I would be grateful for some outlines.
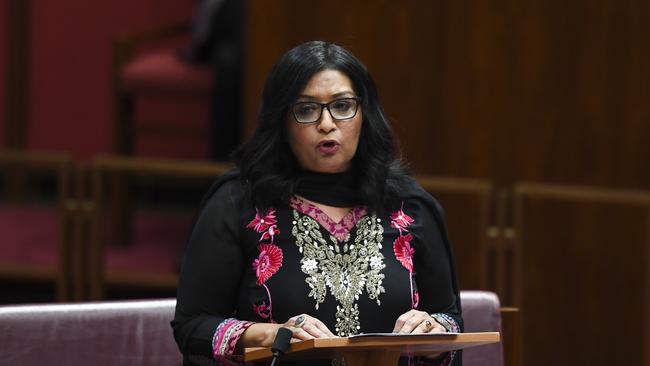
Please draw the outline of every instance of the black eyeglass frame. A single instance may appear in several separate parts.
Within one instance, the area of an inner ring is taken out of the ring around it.
[[[327,108],[329,114],[333,121],[343,121],[351,119],[355,117],[358,112],[359,107],[362,103],[362,99],[359,97],[347,97],[335,99],[327,103],[320,103],[311,101],[299,102],[292,104],[291,111],[293,116],[296,123],[303,124],[311,124],[316,123],[321,120],[324,108]],[[356,103],[356,107],[353,115],[349,117],[345,118],[337,118],[333,116],[330,107],[331,104],[347,100],[354,100]],[[320,111],[317,118],[313,121],[309,122],[300,122],[296,114],[296,107],[305,104],[312,104],[320,106]]]

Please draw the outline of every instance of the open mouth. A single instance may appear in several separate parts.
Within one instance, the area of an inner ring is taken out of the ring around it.
[[[317,145],[317,149],[322,153],[327,154],[333,154],[337,152],[339,148],[339,144],[336,141],[332,140],[325,140],[327,141],[322,141]]]
[[[332,140],[328,141],[324,141],[320,143],[319,143],[318,147],[332,148],[336,146],[338,144],[334,141],[330,141]]]

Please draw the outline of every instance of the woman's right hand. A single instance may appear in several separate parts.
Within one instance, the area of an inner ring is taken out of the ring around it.
[[[307,340],[317,338],[329,338],[336,337],[327,327],[323,322],[316,318],[305,314],[301,314],[289,318],[282,326],[289,329],[293,332],[293,338],[297,340]]]
[[[292,317],[283,324],[273,323],[254,323],[243,333],[237,345],[239,353],[246,347],[271,347],[280,327],[286,327],[293,332],[292,342],[317,338],[321,338],[336,337],[320,320],[305,314],[301,314]],[[296,321],[300,316],[304,316],[304,321],[298,323],[299,327],[296,326]]]

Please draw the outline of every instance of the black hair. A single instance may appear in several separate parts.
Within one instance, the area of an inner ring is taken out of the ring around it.
[[[379,210],[397,199],[400,187],[408,176],[403,164],[397,157],[396,140],[385,114],[374,82],[365,66],[353,55],[341,46],[321,41],[312,41],[301,44],[284,54],[275,64],[266,81],[263,91],[257,128],[251,140],[235,152],[234,156],[252,202],[259,209],[287,202],[293,194],[301,169],[289,146],[287,138],[287,116],[291,108],[314,74],[327,69],[340,71],[349,77],[356,95],[360,97],[363,118],[358,147],[351,166],[357,180],[360,200],[372,209]]]

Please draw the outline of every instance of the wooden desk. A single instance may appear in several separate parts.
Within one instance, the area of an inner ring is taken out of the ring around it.
[[[423,355],[438,352],[444,352],[499,342],[501,335],[497,332],[482,332],[480,333],[444,333],[425,335],[380,336],[329,338],[323,338],[293,343],[287,353],[283,356],[283,360],[330,359],[343,356],[348,366],[363,366],[367,365],[388,366],[396,366],[400,355]],[[245,362],[251,362],[268,361],[272,356],[271,350],[267,348],[245,348]]]

